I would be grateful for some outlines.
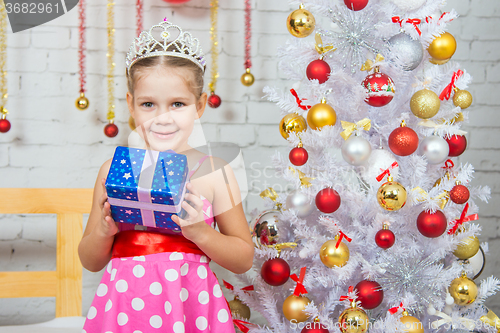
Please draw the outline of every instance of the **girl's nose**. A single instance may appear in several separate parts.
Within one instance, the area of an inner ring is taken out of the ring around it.
[[[161,108],[163,109],[159,109],[154,119],[154,123],[157,125],[169,124],[173,122],[173,119],[169,110],[165,109]]]

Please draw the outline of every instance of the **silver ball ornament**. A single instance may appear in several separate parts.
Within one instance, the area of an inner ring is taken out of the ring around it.
[[[371,144],[367,140],[362,137],[354,135],[351,135],[343,144],[341,148],[343,158],[349,164],[357,166],[362,164],[366,162],[370,156],[371,150]]]
[[[440,164],[444,162],[448,158],[449,152],[449,146],[447,142],[442,138],[436,135],[431,135],[420,142],[419,151],[420,154],[426,156],[427,160],[431,164]]]
[[[419,8],[424,4],[426,0],[392,0],[393,3],[401,10],[405,12],[413,11]]]
[[[297,215],[301,218],[305,218],[313,212],[315,208],[315,204],[311,198],[299,190],[295,190],[289,194],[286,200],[286,209],[292,209],[297,210]]]
[[[253,241],[255,246],[259,248],[262,246],[277,244],[279,242],[285,242],[290,240],[290,234],[285,231],[280,225],[278,217],[281,211],[273,209],[264,211],[253,219],[250,224],[250,229]]]
[[[414,39],[407,34],[403,33],[399,33],[389,39],[390,49],[392,54],[396,54],[399,59],[404,63],[403,70],[407,71],[411,71],[418,67],[422,61],[424,53],[422,45],[419,41]]]

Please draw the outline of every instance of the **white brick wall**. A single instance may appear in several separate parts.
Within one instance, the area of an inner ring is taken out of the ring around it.
[[[104,1],[87,0],[87,85],[90,108],[82,113],[75,109],[74,101],[78,95],[77,55],[78,41],[78,17],[77,9],[42,26],[8,36],[8,60],[9,118],[13,126],[9,133],[0,135],[0,187],[92,187],[100,165],[113,154],[115,145],[126,145],[129,132],[127,123],[128,117],[125,98],[124,58],[131,39],[135,33],[135,0],[116,1],[116,122],[120,129],[119,135],[113,139],[105,137],[102,131],[106,120],[107,105],[106,92],[106,7]],[[219,32],[221,53],[219,57],[220,77],[216,90],[224,102],[219,109],[207,109],[202,119],[205,134],[208,140],[230,141],[240,144],[244,153],[249,183],[254,185],[245,202],[246,212],[263,205],[258,193],[268,186],[285,187],[286,183],[273,177],[256,176],[270,165],[269,158],[276,149],[288,154],[288,148],[278,132],[279,113],[274,105],[262,99],[262,88],[267,85],[290,86],[278,69],[275,57],[276,48],[289,37],[284,21],[292,8],[286,0],[253,0],[252,72],[258,81],[251,87],[243,87],[238,80],[244,69],[243,0],[220,0]],[[459,161],[470,161],[476,168],[476,184],[491,186],[493,194],[490,204],[481,206],[480,220],[484,227],[482,240],[489,240],[491,253],[500,253],[500,169],[499,138],[500,116],[497,109],[500,103],[495,97],[500,85],[500,39],[496,28],[500,21],[500,3],[495,0],[449,0],[448,7],[457,9],[461,17],[451,25],[451,32],[458,40],[458,50],[455,57],[474,78],[474,84],[470,89],[475,99],[468,131],[469,148]],[[0,270],[55,269],[55,220],[53,216],[0,216]],[[174,6],[160,0],[144,1],[144,26],[158,22],[165,16],[193,32],[201,40],[204,51],[210,51],[208,0],[192,0],[184,5]],[[54,302],[52,298],[34,299],[0,300],[0,325],[39,322],[54,317]],[[83,308],[85,313],[90,305],[100,274],[84,272]],[[483,277],[494,274],[500,278],[500,258],[490,254]],[[487,303],[496,313],[500,313],[500,295]],[[231,280],[231,276],[216,269],[218,277]]]

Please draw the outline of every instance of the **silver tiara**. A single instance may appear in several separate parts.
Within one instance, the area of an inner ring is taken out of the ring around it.
[[[198,39],[193,37],[189,32],[183,32],[180,27],[165,20],[162,22],[153,26],[147,31],[142,31],[139,37],[135,38],[127,54],[126,61],[127,74],[134,63],[143,58],[164,55],[184,58],[193,62],[205,72],[205,58]],[[153,31],[158,31],[162,41],[157,40],[153,35]]]

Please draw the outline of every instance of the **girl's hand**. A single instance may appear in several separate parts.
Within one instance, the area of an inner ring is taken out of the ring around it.
[[[195,242],[196,238],[203,234],[203,228],[207,226],[206,223],[199,223],[204,221],[204,219],[202,210],[203,206],[203,202],[198,191],[194,187],[191,183],[187,183],[187,189],[190,193],[186,193],[184,200],[180,206],[187,212],[187,216],[183,219],[176,215],[172,215],[172,220],[181,227],[182,232],[184,237],[194,242]]]
[[[105,237],[111,237],[115,235],[119,231],[116,223],[111,216],[110,203],[106,200],[108,199],[106,190],[105,185],[105,179],[103,178],[101,182],[104,189],[104,191],[99,201],[99,203],[101,210],[101,223],[97,224],[97,228],[101,235]]]

